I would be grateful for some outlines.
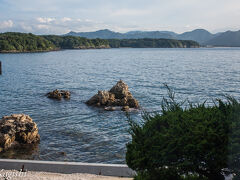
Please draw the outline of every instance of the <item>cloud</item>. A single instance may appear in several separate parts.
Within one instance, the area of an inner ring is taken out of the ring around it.
[[[38,1],[28,0],[0,0],[0,32],[13,31],[30,32],[40,34],[45,34],[49,33],[54,34],[62,34],[68,31],[93,31],[106,28],[116,31],[125,32],[131,30],[167,30],[174,31],[179,33],[201,27],[210,30],[227,28],[230,29],[240,29],[238,21],[240,18],[240,0],[210,0],[206,1],[198,0],[151,0],[147,1],[143,0],[123,0],[119,1],[107,0],[91,0],[87,1],[81,0],[42,0]],[[40,25],[48,25],[46,26],[38,26]]]
[[[8,20],[6,21],[0,22],[0,29],[3,29],[12,28],[14,23],[13,22],[12,20]]]
[[[55,18],[48,18],[44,17],[46,18],[40,17],[36,19],[38,20],[37,21],[41,23],[52,23],[50,22],[55,21]]]
[[[67,33],[71,31],[78,31],[76,32],[83,31],[87,31],[92,30],[90,31],[98,30],[102,28],[108,28],[110,27],[102,22],[96,21],[89,19],[70,18],[68,17],[59,18],[45,17],[39,17],[34,19],[26,20],[19,20],[15,23],[13,28],[8,28],[1,30],[4,31],[10,31],[25,32],[37,34],[63,34]]]
[[[49,29],[49,26],[47,25],[39,24],[41,25],[37,25],[35,26],[39,29],[45,29],[43,30]]]
[[[65,17],[60,20],[63,22],[72,21],[72,19],[67,17]]]
[[[23,22],[20,22],[17,28],[20,29],[16,31],[20,31],[19,30],[21,31],[26,32],[32,32],[33,31],[33,27],[32,29],[31,25],[27,25]]]

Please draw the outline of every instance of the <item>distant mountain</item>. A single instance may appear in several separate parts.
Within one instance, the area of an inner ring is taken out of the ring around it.
[[[196,41],[200,43],[207,41],[214,37],[214,35],[207,31],[203,29],[197,29],[193,31],[182,33],[184,34],[178,34],[174,32],[170,31],[132,31],[125,33],[120,33],[108,30],[109,29],[103,29],[105,30],[101,30],[93,32],[72,32],[72,31],[64,35],[79,36],[84,37],[92,39],[96,38],[107,39],[134,39],[151,38],[158,39],[162,38],[169,39],[190,40],[192,40]]]
[[[173,38],[170,34],[166,33],[163,33],[159,31],[152,31],[148,32],[146,31],[142,31],[144,32],[140,32],[129,34],[123,34],[123,39],[135,39],[148,38],[157,39],[162,38],[169,39],[173,39]]]
[[[105,30],[100,30],[93,32],[74,32],[72,31],[65,35],[76,36],[85,37],[91,39],[99,38],[104,39],[121,39],[122,35],[121,33],[111,31],[107,29],[103,29]]]
[[[126,33],[122,33],[111,31],[107,29],[103,29],[105,30],[101,30],[93,32],[70,32],[64,35],[76,36],[85,37],[91,39],[99,38],[102,39],[141,39],[145,38],[158,39],[167,39],[188,40],[192,40],[197,42],[202,45],[223,46],[240,46],[240,31],[235,32],[231,31],[220,33],[213,34],[204,29],[198,29],[180,34],[170,31],[131,31]]]
[[[170,31],[131,31],[126,33],[122,33],[111,31],[107,29],[103,29],[105,30],[101,30],[93,32],[72,32],[72,31],[65,35],[86,37],[87,38],[93,39],[97,38],[106,39],[140,39],[145,38],[162,39],[160,38],[169,39],[187,40],[191,40],[199,42],[200,44],[214,37],[214,35],[207,31],[203,29],[197,29],[193,31],[182,33],[184,34],[178,34],[174,32]]]
[[[169,34],[173,36],[174,36],[178,35],[174,32],[170,31],[130,31],[125,33],[126,34],[135,34],[146,33],[150,33],[148,34],[153,33],[158,33],[156,32],[160,33]]]
[[[124,33],[122,34],[122,38],[125,39],[134,39],[149,38],[158,39],[162,38],[169,39],[175,39],[175,37],[177,34],[173,32],[169,31],[129,31],[131,32]]]
[[[174,32],[162,31],[132,31],[125,33],[120,33],[111,31],[107,29],[103,29],[105,30],[101,30],[93,32],[79,32],[77,33],[72,31],[64,35],[79,36],[84,37],[92,39],[98,38],[105,39],[136,39],[149,38],[158,39],[163,38],[170,39],[174,39],[175,34]]]
[[[219,34],[215,37],[203,43],[203,44],[207,45],[218,46],[235,47],[240,47],[240,30],[238,31],[229,31]]]
[[[199,42],[201,45],[204,41],[205,42],[213,38],[214,36],[214,34],[212,34],[206,30],[202,29],[198,29],[194,30],[190,32],[186,32],[177,36],[177,39],[184,40],[193,40]]]

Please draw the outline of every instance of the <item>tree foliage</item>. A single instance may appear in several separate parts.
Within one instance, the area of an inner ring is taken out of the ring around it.
[[[4,33],[0,34],[0,52],[29,52],[48,51],[60,49],[79,49],[100,48],[108,48],[109,44],[107,40],[97,39],[88,39],[79,37],[67,36],[58,36],[54,35],[40,36],[34,35],[30,33],[29,34],[23,33],[19,33],[7,32],[9,33]]]
[[[195,47],[199,47],[199,45],[197,42],[188,40],[183,40],[165,39],[153,39],[146,38],[142,39],[121,39],[123,40],[117,39],[109,39],[109,45],[113,48],[125,47],[140,48],[186,48]]]
[[[81,49],[98,48],[108,48],[109,46],[109,44],[107,40],[99,39],[89,39],[80,37],[68,36],[63,36],[49,35],[45,35],[47,36],[43,36],[43,37],[51,42],[57,47],[61,49]]]
[[[19,33],[7,32],[9,33],[4,33],[0,34],[0,51],[13,52],[22,52],[41,51],[53,50],[55,49],[55,45],[51,42],[40,36],[37,36],[30,33],[29,34],[23,33]]]
[[[162,108],[162,113],[152,114],[145,113],[143,117],[144,121],[142,125],[130,119],[129,122],[131,127],[130,132],[132,136],[132,140],[127,146],[126,161],[129,167],[137,171],[139,176],[135,179],[141,179],[144,175],[144,179],[173,179],[180,178],[191,173],[196,174],[202,179],[206,178],[210,180],[219,180],[224,179],[224,170],[236,174],[235,179],[239,179],[240,169],[240,103],[229,96],[226,101],[218,100],[217,99],[214,106],[207,106],[203,103],[197,105],[189,104],[187,108],[182,108],[181,103],[177,103],[174,99],[174,94],[170,92],[170,98],[163,99]],[[167,171],[168,177],[166,176]]]
[[[108,48],[118,48],[122,47],[145,48],[180,48],[199,47],[199,43],[192,41],[177,40],[169,39],[122,39],[124,40],[116,39],[111,39],[107,40],[103,39],[89,39],[81,37],[69,36],[46,35],[42,36],[34,35],[30,33],[21,33],[9,32],[7,33],[0,33],[0,52],[29,52],[48,51],[60,49],[85,49]]]

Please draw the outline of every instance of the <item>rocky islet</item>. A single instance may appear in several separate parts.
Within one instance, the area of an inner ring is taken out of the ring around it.
[[[40,136],[38,132],[38,128],[36,123],[30,118],[30,116],[23,114],[13,114],[9,116],[4,116],[0,121],[0,152],[8,149],[12,147],[21,145],[26,144],[34,144],[39,142],[40,140]]]
[[[114,106],[115,107],[120,106],[123,111],[127,111],[130,109],[128,108],[133,108],[137,109],[140,108],[139,102],[135,99],[129,90],[127,84],[121,80],[119,81],[118,81],[116,85],[115,85],[108,91],[98,91],[98,93],[96,94],[87,101],[86,100],[86,104],[91,106],[102,107],[106,110],[115,110]]]
[[[57,89],[53,91],[46,94],[48,98],[53,99],[61,100],[62,98],[66,99],[70,99],[71,93],[69,91],[63,90],[59,90]]]

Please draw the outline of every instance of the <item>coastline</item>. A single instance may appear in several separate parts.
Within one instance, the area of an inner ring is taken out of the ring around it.
[[[93,49],[126,48],[199,48],[200,44],[194,41],[190,40],[165,39],[163,38],[157,39],[153,38],[133,39],[98,39],[100,38],[93,39],[89,39],[81,37],[69,36],[47,35],[36,35],[27,33],[11,32],[6,33],[0,33],[0,53],[24,53],[47,52],[60,50],[67,49]]]
[[[155,49],[175,49],[173,48],[180,49],[191,49],[202,48],[206,48],[204,47],[145,47],[141,48],[137,47],[116,47],[118,48],[110,47],[96,47],[98,48],[91,47],[88,47],[84,48],[76,48],[62,49],[58,48],[60,49],[49,50],[45,50],[29,51],[7,51],[3,50],[2,52],[0,49],[0,54],[12,54],[29,53],[44,53],[57,51],[74,50],[83,50],[104,49],[129,49],[127,48],[136,49],[152,49],[150,48]]]
[[[4,50],[0,50],[0,54],[12,54],[27,53],[41,53],[52,52],[57,51],[72,50],[81,50],[96,49],[113,49],[110,47],[95,47],[97,48],[93,47],[83,47],[79,48],[63,49],[59,48],[51,50],[44,50],[28,51],[18,51],[14,50],[8,51]]]
[[[40,53],[51,52],[56,51],[60,51],[63,49],[56,49],[52,50],[43,50],[29,51],[19,51],[13,50],[9,51],[5,50],[0,50],[0,54],[12,54],[27,53]]]
[[[228,46],[214,46],[208,47],[204,46],[200,46],[198,47],[195,46],[191,47],[141,47],[143,48],[139,47],[88,47],[74,48],[70,48],[64,49],[58,48],[51,50],[45,50],[27,51],[19,51],[13,50],[9,51],[5,50],[0,50],[0,54],[13,54],[30,53],[44,53],[57,51],[74,50],[83,50],[100,49],[129,49],[127,48],[136,49],[169,49],[194,49],[205,48],[209,49],[216,48],[227,48],[225,49],[232,48],[240,48],[240,47],[236,46],[232,47]]]

